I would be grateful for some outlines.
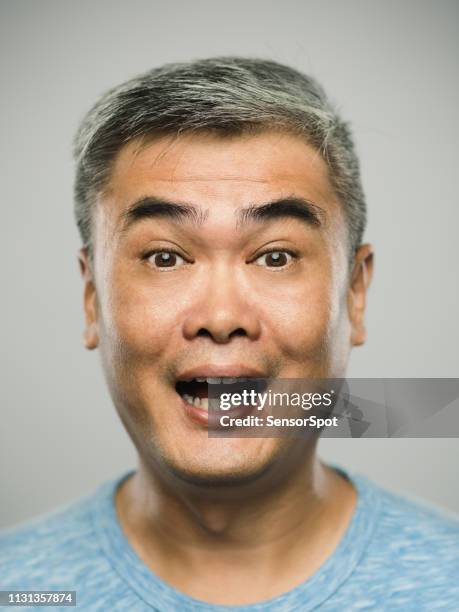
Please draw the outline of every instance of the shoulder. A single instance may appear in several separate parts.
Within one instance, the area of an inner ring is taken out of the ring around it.
[[[47,589],[52,588],[50,581],[58,588],[72,580],[75,574],[99,557],[99,547],[93,525],[92,514],[93,506],[104,487],[101,487],[98,491],[23,524],[0,531],[0,574],[2,578],[2,588],[36,589],[45,584]]]
[[[459,516],[421,500],[388,491],[372,484],[377,490],[381,501],[380,532],[389,538],[389,541],[394,543],[395,549],[401,551],[405,548],[416,548],[439,553],[439,559],[453,553],[458,557],[459,547]]]
[[[361,561],[360,569],[368,579],[372,577],[395,592],[412,590],[420,599],[437,588],[446,596],[459,596],[459,517],[421,501],[388,491],[365,478],[360,477],[356,479],[359,490],[364,490],[371,503],[367,505],[370,513],[372,503],[375,507],[371,538]]]

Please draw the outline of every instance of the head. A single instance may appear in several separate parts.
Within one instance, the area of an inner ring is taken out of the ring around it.
[[[188,379],[219,377],[337,378],[344,376],[351,347],[365,342],[364,314],[366,293],[372,269],[371,247],[361,244],[366,215],[358,164],[349,129],[333,109],[320,86],[311,78],[274,62],[233,58],[219,58],[186,64],[174,64],[153,70],[106,93],[85,117],[76,138],[75,213],[83,244],[80,254],[86,321],[84,340],[87,349],[100,348],[104,371],[115,406],[144,463],[172,478],[201,485],[252,480],[285,463],[291,454],[290,442],[277,438],[208,438],[204,409],[190,409],[190,400],[182,397],[180,383]]]

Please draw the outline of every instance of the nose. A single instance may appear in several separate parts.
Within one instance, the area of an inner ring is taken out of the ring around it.
[[[184,336],[188,341],[200,336],[207,337],[217,344],[226,344],[236,337],[243,337],[253,340],[259,339],[261,327],[256,308],[250,301],[250,293],[244,283],[237,279],[237,275],[226,269],[220,269],[207,278],[207,282],[195,287],[196,297],[184,320],[183,329]]]

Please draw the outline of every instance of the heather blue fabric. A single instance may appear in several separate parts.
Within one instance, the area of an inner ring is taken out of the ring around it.
[[[217,606],[204,603],[182,594],[159,579],[143,564],[129,544],[120,527],[113,502],[113,496],[117,486],[129,473],[120,478],[104,483],[94,494],[24,525],[0,532],[0,590],[77,590],[77,610],[139,612],[155,610],[161,612],[207,612],[212,611],[273,612],[321,610],[339,612],[370,610],[399,612],[420,611],[459,611],[459,524],[458,519],[383,490],[363,476],[347,475],[358,490],[358,502],[348,529],[334,553],[322,566],[317,573],[294,589],[271,600],[247,606]],[[224,576],[214,576],[216,580],[225,588]],[[24,610],[32,608],[14,607],[7,609]]]

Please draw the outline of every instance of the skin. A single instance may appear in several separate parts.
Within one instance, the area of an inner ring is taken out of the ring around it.
[[[332,188],[324,160],[299,137],[269,131],[258,135],[225,137],[206,134],[130,142],[118,152],[108,184],[96,203],[93,225],[94,253],[92,261],[84,248],[79,255],[84,284],[85,347],[99,349],[110,392],[118,412],[139,453],[138,471],[117,490],[116,505],[122,528],[139,557],[162,579],[186,594],[216,604],[239,605],[268,599],[293,588],[313,574],[335,549],[350,522],[357,495],[349,482],[317,460],[316,439],[258,438],[209,438],[207,428],[187,417],[175,388],[176,377],[191,367],[251,367],[267,376],[286,378],[343,378],[351,347],[365,342],[364,317],[367,291],[372,273],[372,246],[361,245],[349,267],[347,232],[342,206]],[[237,223],[238,210],[293,196],[314,202],[322,221],[318,227],[292,217]],[[133,203],[148,196],[194,206],[201,213],[202,221],[144,218],[126,225],[126,213]],[[172,248],[178,255],[174,267],[158,268],[158,251]],[[268,250],[280,252],[283,264],[274,268]]]

